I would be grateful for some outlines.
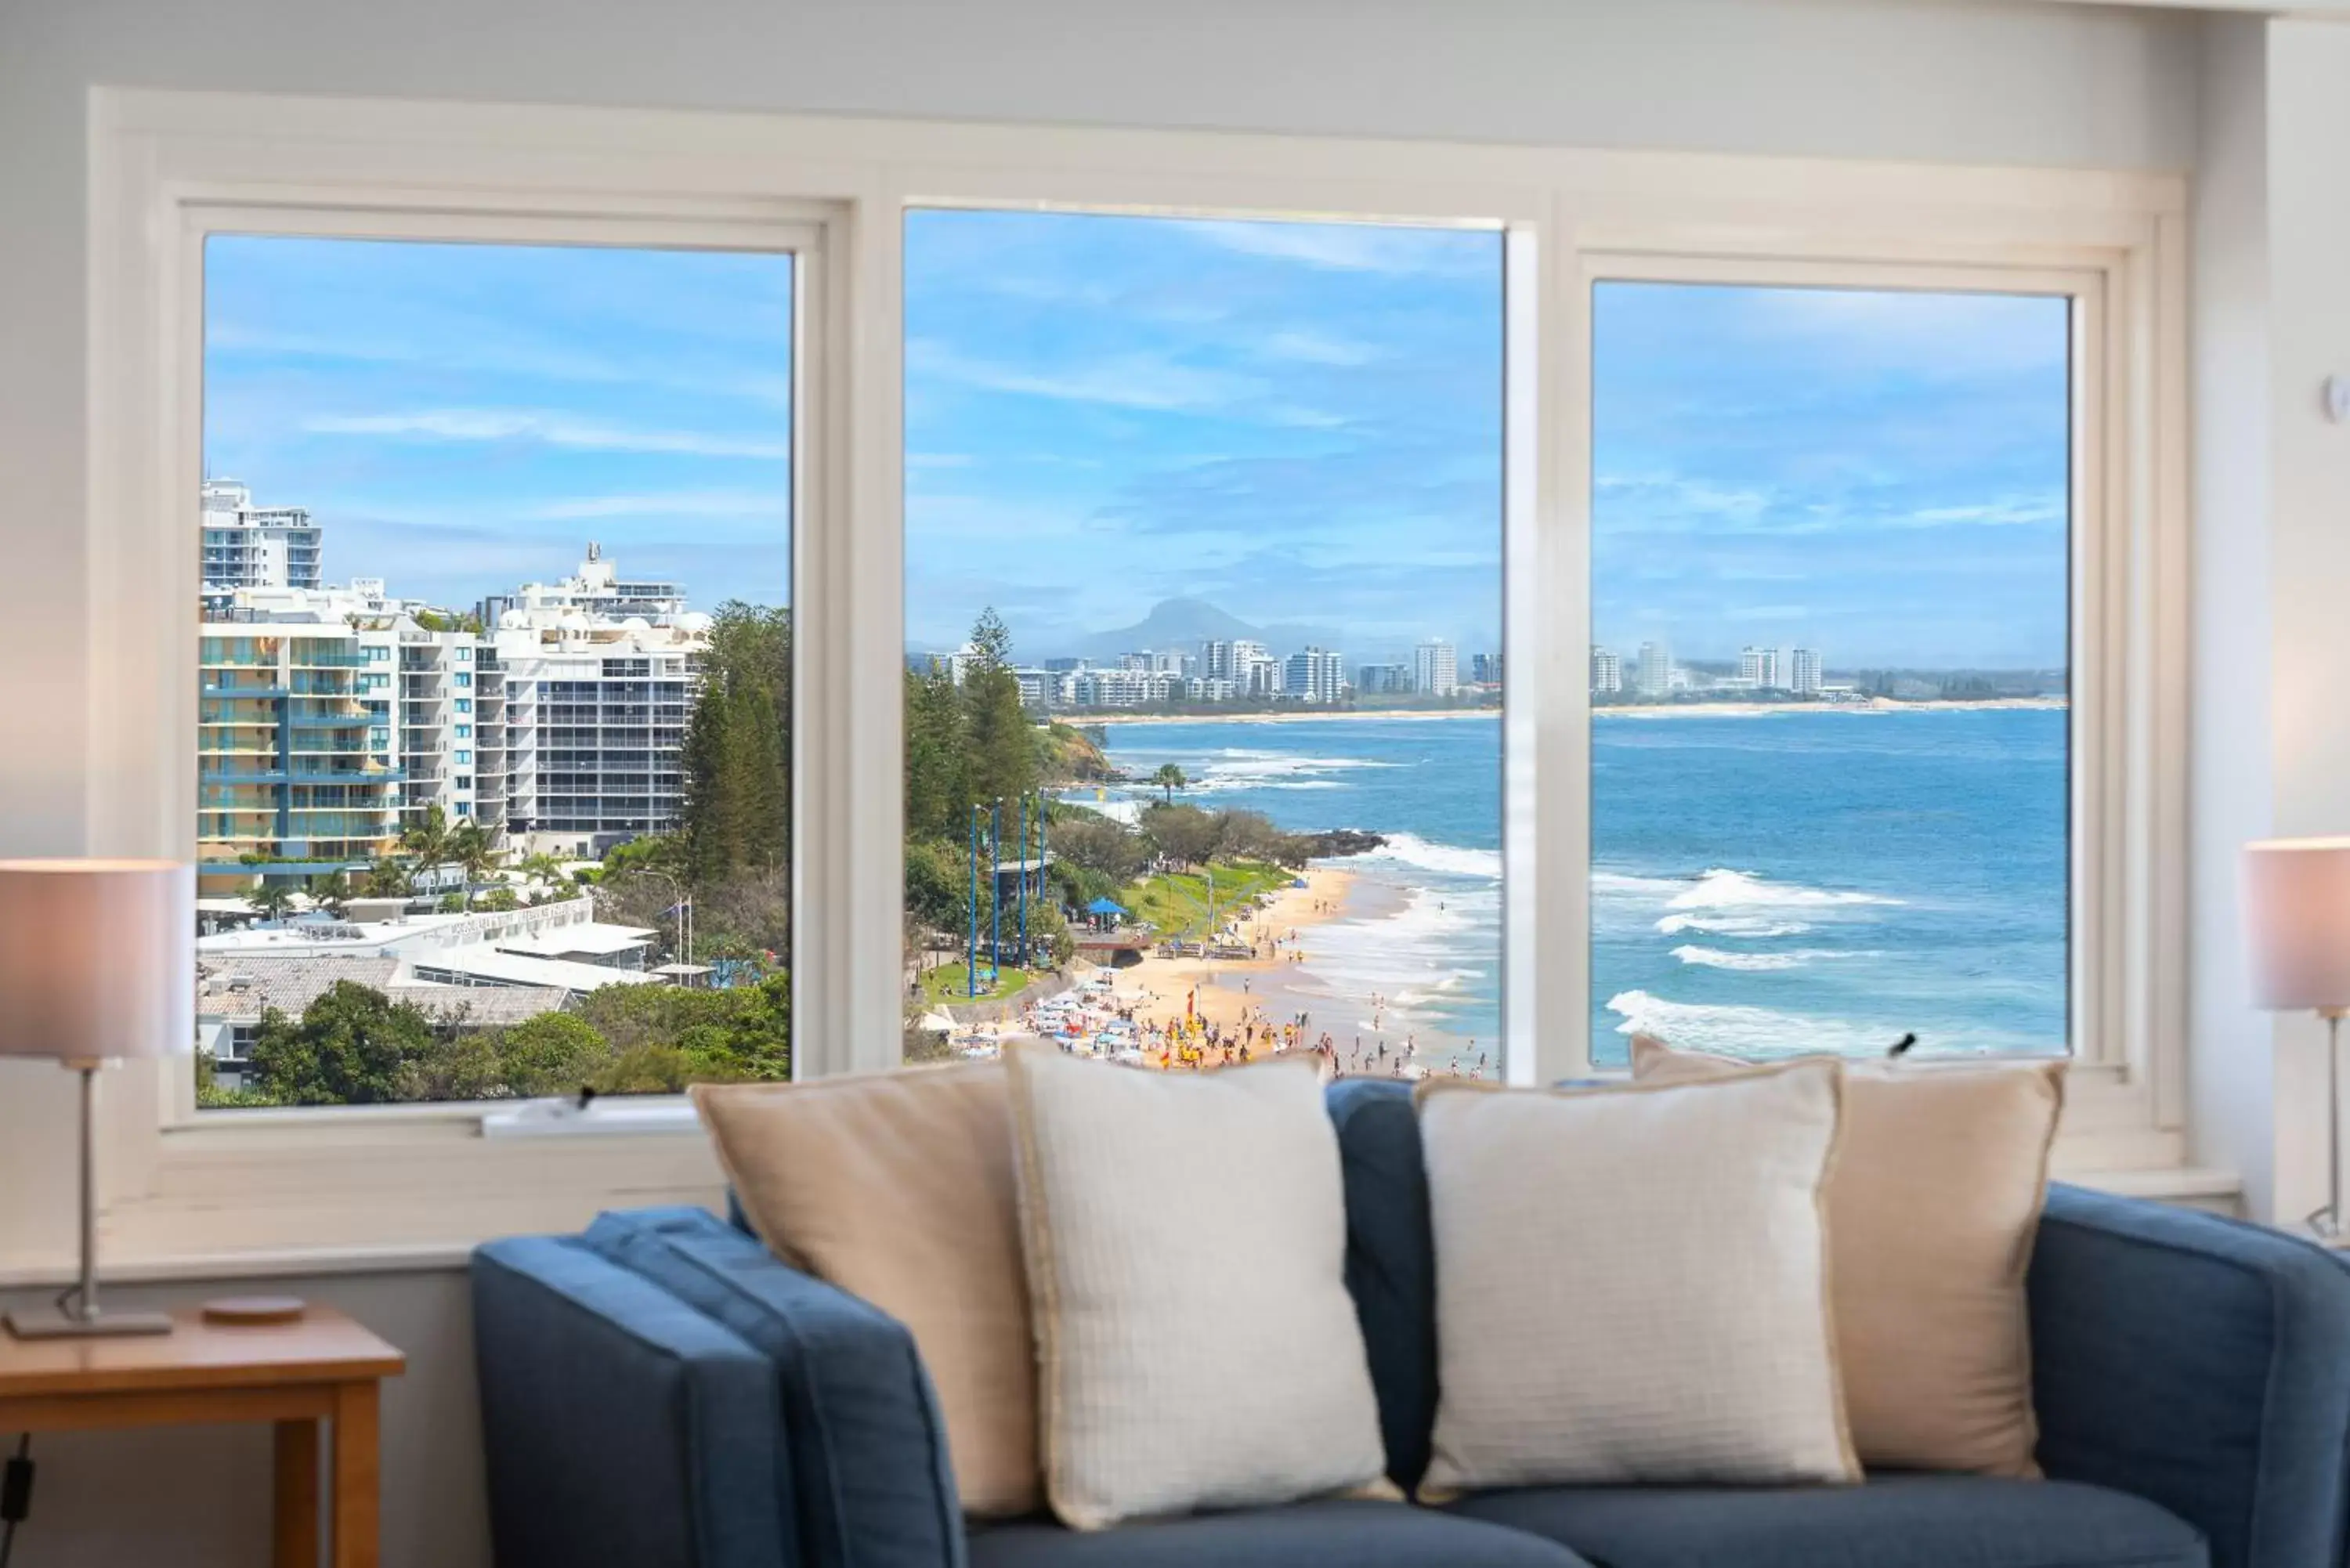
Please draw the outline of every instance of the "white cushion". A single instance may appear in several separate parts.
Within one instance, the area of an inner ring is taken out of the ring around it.
[[[1804,1063],[1708,1083],[1569,1092],[1503,1089],[1439,1078],[1422,1084],[1419,1107],[1435,1244],[1440,1397],[1423,1496],[1528,1484],[1797,1483],[1857,1480],[1834,1356],[1822,1193],[1840,1130],[1841,1071],[1832,1063]]]
[[[1028,1282],[1038,1345],[1039,1430],[1047,1500],[1062,1521],[1079,1530],[1199,1510],[1263,1505],[1380,1484],[1385,1455],[1364,1344],[1343,1272],[1347,1230],[1339,1150],[1309,1056],[1202,1075],[1162,1075],[1081,1060],[1041,1045],[1008,1053]]]

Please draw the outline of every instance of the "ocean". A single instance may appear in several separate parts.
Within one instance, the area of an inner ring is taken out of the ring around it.
[[[1766,1055],[1824,1050],[1872,1054],[1913,1032],[1921,1054],[2063,1053],[2067,1036],[2067,714],[2050,709],[1921,709],[1904,711],[1602,715],[1594,722],[1592,1033],[1595,1062],[1620,1065],[1636,1026],[1691,1047]],[[1501,728],[1497,716],[1151,722],[1105,725],[1110,761],[1138,776],[1172,761],[1193,781],[1183,797],[1205,806],[1253,808],[1290,831],[1360,827],[1387,836],[1384,850],[1340,863],[1359,878],[1346,916],[1312,932],[1304,982],[1351,1004],[1385,997],[1387,1035],[1414,1034],[1424,1054],[1471,1062],[1501,1038]],[[1139,789],[1073,796],[1126,815],[1157,793]]]

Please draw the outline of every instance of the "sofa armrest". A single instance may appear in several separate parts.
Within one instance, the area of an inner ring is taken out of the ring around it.
[[[476,1251],[471,1268],[483,1427],[495,1559],[502,1568],[574,1568],[584,1563],[625,1563],[643,1568],[778,1568],[784,1562],[790,1500],[783,1493],[774,1366],[744,1340],[649,1282],[568,1239],[526,1238],[493,1242]]]
[[[2052,1478],[2097,1482],[2155,1501],[2198,1528],[2210,1539],[2213,1568],[2337,1568],[2344,1561],[2343,1524],[2350,1484],[2350,1271],[2326,1251],[2287,1235],[2213,1215],[2053,1186],[2029,1277],[2040,1464]]]
[[[775,1369],[776,1406],[795,1517],[795,1561],[808,1568],[964,1568],[967,1546],[942,1416],[910,1331],[877,1307],[778,1261],[759,1241],[702,1210],[681,1208],[606,1213],[588,1228],[582,1243],[697,1310],[765,1356]]]

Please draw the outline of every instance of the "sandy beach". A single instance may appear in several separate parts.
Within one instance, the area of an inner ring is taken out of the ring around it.
[[[1632,703],[1594,706],[1593,718],[1661,719],[1699,716],[1752,717],[1794,714],[1847,714],[1861,715],[1918,712],[2003,711],[2064,711],[2070,705],[2064,698],[2016,698],[1906,701],[1886,698],[1871,698],[1856,701],[1804,702],[1707,701],[1680,703]]]
[[[1260,909],[1251,909],[1224,926],[1225,940],[1253,949],[1259,956],[1248,960],[1165,957],[1155,951],[1113,973],[1117,1002],[1142,1029],[1146,1059],[1158,1066],[1222,1064],[1230,1050],[1232,1060],[1254,1059],[1271,1050],[1312,1044],[1312,1035],[1293,1026],[1300,1013],[1311,1012],[1284,981],[1310,952],[1314,929],[1346,914],[1357,878],[1343,869],[1324,866],[1300,873],[1301,886],[1284,887]]]

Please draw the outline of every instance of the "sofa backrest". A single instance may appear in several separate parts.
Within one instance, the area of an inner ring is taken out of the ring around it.
[[[1346,1276],[1361,1324],[1382,1425],[1389,1478],[1409,1494],[1427,1467],[1438,1393],[1435,1318],[1435,1259],[1419,1132],[1409,1082],[1342,1077],[1327,1086],[1326,1101],[1341,1149],[1348,1228]]]

